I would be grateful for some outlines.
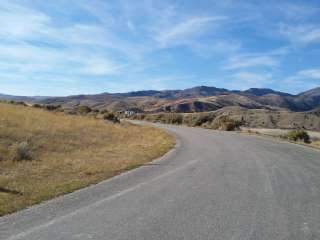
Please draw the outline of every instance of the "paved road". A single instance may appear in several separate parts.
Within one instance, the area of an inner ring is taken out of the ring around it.
[[[59,198],[7,217],[0,218],[0,239],[47,240],[65,240],[86,239],[109,240],[124,239],[151,240],[157,239],[166,240],[206,239],[223,240],[265,239],[270,240],[285,239],[289,240],[320,239],[320,152],[306,147],[274,141],[257,137],[192,128],[172,126],[163,126],[176,134],[179,140],[179,146],[161,160],[96,185]]]

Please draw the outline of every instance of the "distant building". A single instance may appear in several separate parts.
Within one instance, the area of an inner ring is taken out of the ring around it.
[[[128,110],[124,111],[125,116],[128,117],[129,117],[136,114],[136,112],[132,110]]]

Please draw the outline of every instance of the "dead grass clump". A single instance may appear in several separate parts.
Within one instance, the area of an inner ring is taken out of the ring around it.
[[[320,140],[315,140],[317,141],[312,141],[311,144],[312,146],[320,149]]]

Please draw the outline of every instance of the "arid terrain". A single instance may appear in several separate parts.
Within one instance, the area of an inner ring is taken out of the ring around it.
[[[212,87],[201,86],[183,90],[143,91],[124,93],[105,93],[93,95],[81,95],[62,97],[21,97],[4,95],[0,95],[0,98],[16,101],[22,101],[33,104],[37,103],[44,106],[51,106],[58,107],[64,111],[68,112],[72,112],[80,106],[87,106],[96,111],[108,111],[115,112],[132,111],[135,113],[152,114],[173,113],[202,113],[198,116],[209,116],[209,123],[206,121],[200,124],[210,125],[213,116],[230,116],[236,120],[240,120],[248,127],[271,128],[282,128],[286,129],[299,128],[303,128],[311,130],[320,131],[320,125],[319,121],[320,111],[320,87],[295,95],[290,94],[269,89],[252,88],[245,91],[240,91],[223,89]]]
[[[249,109],[241,107],[225,107],[215,111],[196,113],[164,113],[144,114],[140,114],[133,116],[134,119],[165,123],[182,124],[190,126],[198,126],[208,128],[214,128],[215,124],[222,118],[226,117],[236,121],[240,122],[242,127],[255,128],[285,129],[296,129],[298,128],[316,131],[320,131],[320,118],[319,111],[298,112],[294,112],[286,110],[264,109]]]
[[[36,102],[42,104],[60,105],[64,108],[73,108],[80,105],[84,105],[101,110],[105,109],[111,111],[122,111],[132,109],[138,112],[154,113],[157,112],[180,112],[184,113],[193,112],[205,112],[217,110],[229,106],[237,106],[249,109],[279,109],[293,111],[309,111],[320,107],[320,88],[316,88],[296,95],[275,91],[271,89],[266,89],[252,88],[245,91],[230,90],[212,87],[202,86],[181,90],[143,91],[124,93],[105,93],[93,95],[81,95],[62,97],[23,97],[0,95],[0,99],[4,99],[29,102]]]
[[[162,130],[145,126],[138,126],[127,123],[116,124],[92,117],[84,116],[72,116],[61,113],[55,113],[35,108],[18,105],[0,103],[0,216],[9,213],[57,196],[101,181],[129,169],[137,167],[166,153],[174,144],[174,138]]]

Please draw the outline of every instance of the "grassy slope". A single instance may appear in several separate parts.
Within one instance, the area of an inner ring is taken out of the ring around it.
[[[174,138],[161,130],[145,126],[137,126],[129,124],[113,124],[87,117],[69,116],[58,113],[53,113],[33,108],[0,103],[0,215],[6,214],[59,195],[92,184],[149,161],[164,154],[174,145]],[[12,157],[16,144],[24,141],[28,142],[32,155],[32,161],[14,161]]]

